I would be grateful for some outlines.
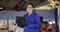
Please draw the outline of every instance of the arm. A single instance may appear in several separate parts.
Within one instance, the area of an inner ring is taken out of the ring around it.
[[[38,27],[40,27],[40,18],[37,14],[35,17],[35,25]]]

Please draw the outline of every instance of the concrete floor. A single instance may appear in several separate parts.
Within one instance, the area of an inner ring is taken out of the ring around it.
[[[9,32],[6,30],[0,30],[0,32]]]

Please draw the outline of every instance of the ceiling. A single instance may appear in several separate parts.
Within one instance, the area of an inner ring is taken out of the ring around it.
[[[47,0],[0,0],[0,8],[1,6],[5,8],[3,9],[10,10],[20,10],[18,11],[22,10],[25,10],[27,3],[31,3],[35,6],[42,3],[43,2]]]

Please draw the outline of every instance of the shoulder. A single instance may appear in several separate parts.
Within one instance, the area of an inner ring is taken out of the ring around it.
[[[34,13],[34,17],[38,17],[40,16],[36,13]]]
[[[26,17],[28,15],[26,14],[23,16]]]
[[[35,16],[40,16],[36,13],[34,13]]]

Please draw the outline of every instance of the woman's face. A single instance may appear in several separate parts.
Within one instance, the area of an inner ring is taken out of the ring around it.
[[[30,13],[35,10],[33,9],[32,5],[28,5],[27,8],[27,12]]]

